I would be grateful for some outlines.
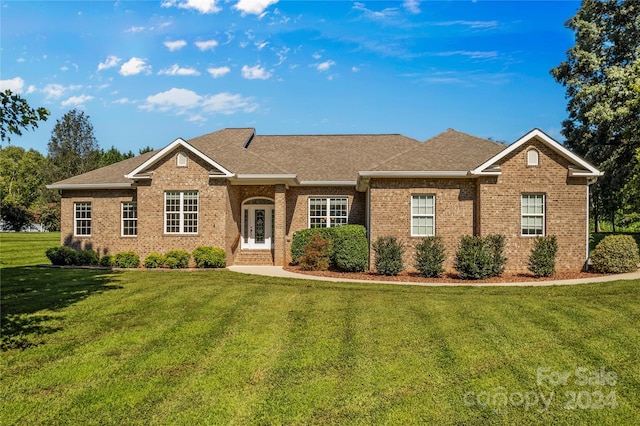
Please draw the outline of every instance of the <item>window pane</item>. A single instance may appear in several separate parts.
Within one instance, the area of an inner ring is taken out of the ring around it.
[[[75,210],[74,216],[75,228],[75,235],[86,236],[91,236],[91,202],[79,202],[74,204]]]

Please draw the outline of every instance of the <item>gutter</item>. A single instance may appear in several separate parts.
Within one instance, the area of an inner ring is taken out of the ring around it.
[[[131,183],[105,183],[103,184],[54,184],[46,185],[46,189],[69,190],[79,190],[86,189],[84,190],[97,189],[123,189],[132,188],[133,184]]]

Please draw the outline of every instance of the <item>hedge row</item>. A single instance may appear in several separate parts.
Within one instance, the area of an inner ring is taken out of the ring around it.
[[[82,250],[78,251],[66,246],[61,246],[48,249],[46,255],[53,265],[70,266],[95,266],[127,268],[138,268],[141,262],[138,254],[132,251],[119,252],[114,255],[105,255],[101,258],[94,250]],[[145,258],[143,265],[147,268],[188,268],[192,255],[197,268],[222,268],[226,266],[226,257],[224,249],[207,246],[199,246],[192,253],[182,250],[172,250],[163,255],[158,253],[151,253]]]
[[[326,269],[331,266],[346,272],[362,272],[368,269],[369,250],[366,229],[360,225],[346,225],[337,227],[304,229],[294,233],[291,249],[293,264],[299,264],[302,259],[305,263],[303,267]],[[329,258],[327,266],[321,259],[314,259],[313,256],[325,256]],[[314,235],[321,239],[315,238],[314,247],[308,247]],[[317,244],[328,248],[316,248]],[[307,249],[312,249],[314,254],[310,254]],[[328,240],[328,244],[324,244],[322,240]],[[315,267],[311,265],[318,263]],[[329,252],[324,253],[325,249]]]
[[[503,273],[507,259],[504,255],[505,238],[501,235],[489,235],[485,237],[469,236],[463,236],[460,241],[454,263],[454,268],[458,271],[460,278],[475,280],[498,276]],[[414,266],[424,277],[439,277],[444,271],[443,265],[445,258],[445,247],[441,237],[436,236],[424,237],[415,247]],[[375,253],[375,267],[378,274],[383,275],[398,275],[404,268],[404,245],[394,237],[385,236],[378,239],[372,246]],[[529,269],[538,277],[552,275],[555,271],[555,260],[558,248],[555,235],[547,237],[537,237],[529,259]]]

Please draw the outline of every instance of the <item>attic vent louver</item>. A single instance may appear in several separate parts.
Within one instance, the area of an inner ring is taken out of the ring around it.
[[[253,130],[251,134],[247,140],[244,144],[243,146],[245,149],[248,148],[248,147],[255,135],[255,130]]]

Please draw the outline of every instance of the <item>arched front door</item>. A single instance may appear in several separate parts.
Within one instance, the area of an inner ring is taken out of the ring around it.
[[[274,209],[275,205],[274,201],[266,198],[254,198],[244,202],[242,206],[242,249],[271,249],[273,245],[274,223]]]

